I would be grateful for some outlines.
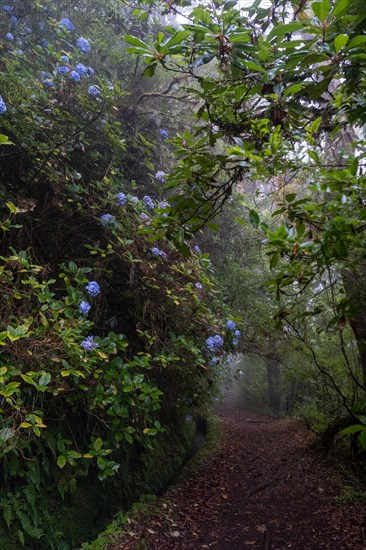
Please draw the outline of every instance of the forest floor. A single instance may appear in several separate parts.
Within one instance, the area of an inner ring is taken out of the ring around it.
[[[227,408],[223,415],[224,436],[218,447],[183,480],[170,487],[154,506],[153,513],[139,520],[131,520],[123,534],[114,536],[114,542],[108,545],[108,550],[189,550],[202,549],[235,550],[255,549],[264,550],[337,550],[366,549],[365,500],[354,498],[363,495],[345,484],[344,475],[335,464],[311,447],[309,435],[302,426],[289,420],[275,419],[252,414],[236,415]]]

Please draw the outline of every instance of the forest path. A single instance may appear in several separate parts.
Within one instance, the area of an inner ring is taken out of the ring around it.
[[[198,549],[239,550],[251,549],[268,550],[292,549],[297,550],[335,550],[366,549],[364,510],[360,501],[346,504],[340,502],[341,488],[337,471],[318,453],[310,448],[308,436],[301,427],[289,421],[273,419],[252,414],[240,416],[226,407],[223,420],[225,436],[219,447],[187,478],[168,489],[160,503],[156,514],[142,522],[132,522],[129,526],[129,533],[123,541],[112,544],[107,548],[115,550],[194,550]]]

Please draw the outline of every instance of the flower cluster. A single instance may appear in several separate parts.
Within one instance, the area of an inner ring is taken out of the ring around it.
[[[98,343],[94,341],[94,336],[88,336],[85,340],[81,342],[81,347],[83,347],[87,352],[91,352],[94,349],[99,347],[99,345]]]
[[[112,227],[116,225],[116,220],[114,216],[108,213],[101,216],[100,221],[101,224],[106,227]]]
[[[117,202],[118,206],[123,206],[125,205],[127,201],[127,197],[126,197],[125,193],[121,192],[117,194]]]
[[[73,23],[67,18],[62,18],[59,22],[59,24],[67,30],[71,32],[75,30],[75,27]]]
[[[91,49],[90,45],[88,41],[88,40],[83,37],[81,37],[77,39],[77,46],[80,50],[81,52],[86,54],[90,53]]]
[[[147,195],[142,198],[144,199],[142,199],[147,209],[150,210],[154,209],[155,205],[155,204],[153,200],[150,196]]]
[[[4,113],[8,110],[7,109],[6,105],[1,95],[0,96],[0,113]]]
[[[159,133],[162,139],[164,140],[169,138],[169,134],[168,134],[167,130],[166,130],[162,128],[160,128],[159,131]]]
[[[151,252],[153,255],[153,256],[157,257],[159,256],[163,258],[163,259],[167,259],[167,255],[164,251],[159,249],[160,248],[154,247],[152,249],[151,247]]]
[[[88,302],[84,301],[82,301],[79,306],[79,310],[83,315],[87,315],[91,308],[91,306]]]
[[[155,176],[157,180],[163,183],[164,183],[167,176],[167,175],[164,171],[160,171],[160,170],[156,172]]]
[[[230,330],[235,330],[236,326],[235,322],[231,320],[228,320],[226,324],[226,328]]]
[[[208,349],[213,352],[216,352],[223,346],[224,342],[223,338],[219,335],[215,335],[208,338],[207,338],[205,342]]]
[[[90,295],[94,297],[95,297],[100,294],[100,288],[99,284],[95,281],[91,281],[86,285],[86,289],[89,294]]]
[[[199,290],[203,290],[201,289],[203,288],[201,283],[200,282],[196,282],[195,284],[195,288]]]

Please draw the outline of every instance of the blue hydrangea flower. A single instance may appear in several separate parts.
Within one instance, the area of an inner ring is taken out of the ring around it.
[[[198,290],[202,290],[202,288],[203,288],[201,283],[200,282],[196,282],[195,285],[195,286]]]
[[[157,179],[161,182],[165,182],[165,180],[166,176],[167,176],[165,172],[161,171],[157,171],[155,175],[156,179]]]
[[[41,32],[45,30],[46,24],[44,21],[40,21],[38,27],[39,25],[39,28]]]
[[[57,72],[62,75],[66,75],[65,74],[70,72],[70,70],[67,66],[63,65],[64,66],[60,66],[57,68]]]
[[[217,364],[219,360],[217,357],[212,357],[210,361],[210,365],[214,365],[213,366]]]
[[[141,213],[140,216],[141,220],[146,221],[150,220],[150,217],[145,213]]]
[[[159,128],[159,132],[162,139],[164,139],[164,140],[169,138],[169,134],[168,134],[167,130],[161,128],[160,130]]]
[[[95,72],[95,70],[91,67],[90,66],[88,67],[87,68],[88,77],[89,75],[90,77],[94,76]]]
[[[89,352],[98,347],[99,347],[99,344],[98,343],[94,341],[94,336],[88,336],[85,340],[81,342],[81,347],[82,347],[88,352]]]
[[[0,113],[5,113],[7,111],[7,107],[1,95],[0,96]]]
[[[88,94],[92,96],[92,97],[96,97],[100,95],[101,92],[98,86],[92,85],[88,87]]]
[[[86,76],[87,72],[87,69],[84,64],[80,63],[78,63],[75,68],[76,72],[80,75],[80,77]]]
[[[114,226],[116,221],[114,216],[108,213],[101,216],[100,221],[103,226]]]
[[[147,195],[142,198],[144,199],[142,199],[147,209],[151,210],[154,209],[155,204],[153,200],[150,196]]]
[[[3,11],[6,13],[11,13],[13,10],[14,9],[13,6],[8,5],[4,5],[2,8],[2,12]]]
[[[71,19],[66,18],[62,18],[59,23],[62,26],[67,30],[71,32],[75,30],[75,26],[74,25],[70,20]]]
[[[125,194],[126,193],[121,192],[117,194],[117,202],[118,206],[124,206],[126,204],[127,198]]]
[[[74,70],[70,72],[69,79],[73,81],[74,82],[79,82],[81,79],[79,73]]]
[[[81,52],[86,53],[90,53],[91,48],[89,43],[88,40],[83,37],[79,37],[77,41],[77,46],[80,50]]]
[[[159,248],[155,247],[153,247],[152,249],[151,247],[151,252],[154,256],[158,256],[160,255],[160,251]]]
[[[131,196],[130,198],[129,196],[129,201],[134,204],[140,203],[139,202],[139,198],[136,196]]]
[[[44,38],[41,42],[42,47],[46,49],[48,48],[50,44],[49,41],[48,41],[45,39]]]
[[[89,294],[90,295],[94,297],[95,297],[100,294],[100,287],[98,283],[94,281],[90,281],[86,286],[86,289]]]
[[[231,320],[228,320],[226,324],[226,327],[230,330],[235,330],[236,326],[235,322]]]
[[[32,34],[33,31],[32,30],[30,27],[26,27],[24,32],[26,32],[24,33],[28,35]]]
[[[232,341],[232,345],[235,346],[239,345],[238,344],[238,340],[237,339],[233,339]]]
[[[241,331],[237,329],[238,330],[235,330],[234,334],[236,338],[240,338],[241,336]]]
[[[54,83],[52,79],[48,78],[50,79],[46,79],[42,81],[43,85],[48,88],[50,88],[54,87]]]
[[[91,308],[91,305],[86,301],[82,301],[79,306],[79,310],[83,315],[87,315]]]
[[[201,250],[199,246],[197,244],[196,246],[195,244],[194,249],[197,254],[200,254],[201,252]]]
[[[8,32],[6,35],[6,39],[10,41],[13,41],[14,39],[14,35],[12,33]]]
[[[219,335],[214,335],[206,339],[206,345],[209,350],[214,352],[218,351],[221,346],[222,348],[222,346],[224,342],[223,338]]]
[[[160,201],[158,205],[158,208],[163,209],[168,208],[170,207],[170,203],[164,200],[165,201]]]
[[[12,26],[15,26],[16,25],[18,20],[16,16],[14,15],[13,14],[10,18],[10,22]]]
[[[67,63],[69,63],[69,56],[65,55],[62,55],[60,59],[66,62]]]

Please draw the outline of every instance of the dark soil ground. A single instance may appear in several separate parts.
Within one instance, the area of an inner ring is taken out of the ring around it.
[[[227,412],[223,419],[225,436],[220,446],[187,478],[170,488],[158,503],[156,513],[142,521],[132,520],[122,538],[115,536],[115,542],[110,544],[109,550],[183,550],[206,549],[229,550],[257,549],[264,550],[337,550],[366,549],[365,500],[346,501],[344,489],[344,479],[336,466],[320,453],[311,448],[309,436],[301,426],[286,420],[279,420],[248,414],[238,417]]]

